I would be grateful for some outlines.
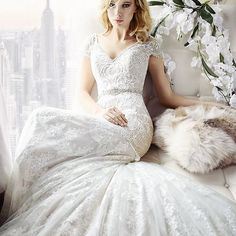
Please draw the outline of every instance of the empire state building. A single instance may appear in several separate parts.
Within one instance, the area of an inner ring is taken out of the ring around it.
[[[39,73],[40,77],[40,95],[41,99],[40,99],[43,104],[53,106],[57,106],[59,95],[59,87],[58,82],[56,77],[55,79],[55,72],[56,68],[55,67],[55,37],[54,16],[52,11],[50,8],[50,4],[49,0],[47,0],[47,4],[46,8],[43,12],[41,20],[40,39],[40,69]]]

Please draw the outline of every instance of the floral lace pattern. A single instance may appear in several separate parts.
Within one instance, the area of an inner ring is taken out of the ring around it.
[[[83,50],[84,55],[90,57],[92,70],[98,85],[98,102],[102,107],[115,106],[125,113],[128,120],[128,127],[122,127],[112,124],[104,119],[61,109],[51,108],[41,108],[34,111],[29,118],[22,132],[17,149],[17,157],[13,173],[7,189],[3,210],[1,214],[2,221],[9,217],[7,221],[0,227],[0,235],[8,236],[12,235],[69,236],[166,236],[224,235],[229,236],[236,235],[236,204],[213,190],[194,182],[179,174],[175,174],[157,164],[140,159],[147,151],[151,143],[153,132],[153,124],[143,101],[142,92],[150,55],[161,56],[156,40],[152,38],[144,44],[137,43],[127,48],[114,59],[110,58],[97,43],[97,37],[94,33],[89,38]]]

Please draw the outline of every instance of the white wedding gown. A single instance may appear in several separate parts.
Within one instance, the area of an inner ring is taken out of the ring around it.
[[[198,235],[231,236],[236,235],[236,204],[222,195],[198,183],[194,182],[179,174],[175,174],[158,164],[139,160],[150,148],[153,132],[153,124],[143,100],[142,93],[150,55],[158,56],[159,52],[156,39],[152,38],[146,43],[135,43],[124,50],[114,59],[110,58],[98,43],[97,34],[91,34],[85,49],[85,54],[90,57],[93,74],[97,82],[98,94],[98,102],[102,107],[117,106],[126,116],[128,120],[128,127],[123,127],[115,125],[102,118],[55,108],[41,108],[34,111],[27,121],[22,133],[17,150],[17,157],[12,177],[9,183],[2,213],[2,220],[9,218],[0,228],[0,235],[53,236],[149,236],[193,236]]]

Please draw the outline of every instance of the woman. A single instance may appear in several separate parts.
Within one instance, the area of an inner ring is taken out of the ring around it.
[[[8,185],[2,216],[10,216],[0,229],[0,235],[135,235],[155,236],[178,235],[236,235],[236,207],[235,203],[216,192],[191,181],[180,175],[174,174],[159,165],[140,161],[141,157],[147,152],[151,143],[153,132],[152,121],[145,106],[142,96],[143,85],[147,70],[150,72],[161,102],[168,106],[192,105],[196,102],[173,94],[166,79],[160,54],[156,40],[148,35],[151,23],[148,7],[146,0],[105,0],[102,17],[107,30],[104,34],[92,34],[84,49],[85,55],[82,66],[79,90],[80,107],[83,113],[79,113],[53,108],[44,108],[34,111],[25,125],[18,145],[16,162],[11,180]],[[91,97],[90,93],[95,80],[98,88],[98,100],[96,104]]]

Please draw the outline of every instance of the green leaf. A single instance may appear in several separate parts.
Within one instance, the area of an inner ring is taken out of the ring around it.
[[[196,5],[201,6],[201,3],[197,0],[192,0]]]
[[[160,25],[156,25],[151,32],[151,36],[155,37],[155,36],[157,32],[158,26]]]
[[[199,22],[195,27],[191,36],[192,39],[195,35],[199,27]]]
[[[209,23],[210,24],[214,23],[213,22],[213,18],[212,15],[203,8],[200,10],[200,15],[202,18],[203,19]]]
[[[216,34],[216,27],[217,26],[213,25],[212,34],[212,36],[215,36]]]
[[[186,48],[189,44],[189,42],[186,42],[184,45]]]
[[[184,4],[182,0],[173,0],[174,3],[180,6],[184,6]]]
[[[219,91],[223,91],[223,89],[217,86],[215,86]]]
[[[216,78],[220,77],[214,73],[211,69],[206,63],[202,57],[202,64],[204,68],[207,72],[207,73]]]
[[[236,67],[236,63],[234,59],[233,60],[233,66]]]
[[[165,20],[169,15],[170,14],[167,15],[158,23],[157,24],[154,28],[151,34],[152,35],[156,35],[157,31],[159,27]]]
[[[163,5],[164,5],[164,2],[158,1],[150,1],[148,2],[149,6]]]
[[[213,14],[217,13],[207,4],[205,6],[208,11],[212,14]]]
[[[224,63],[224,57],[220,52],[220,62],[223,63]]]

